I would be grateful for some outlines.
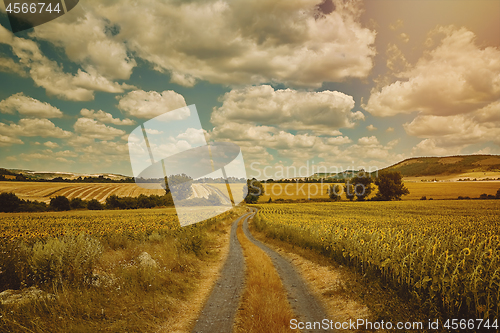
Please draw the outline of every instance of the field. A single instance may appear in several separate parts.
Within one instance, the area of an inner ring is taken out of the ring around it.
[[[495,195],[500,186],[500,181],[467,181],[463,182],[406,182],[405,185],[409,190],[410,194],[402,197],[402,200],[419,200],[423,196],[435,199],[456,199],[460,196],[473,198],[477,198],[483,193]],[[328,199],[326,192],[330,184],[313,183],[307,184],[287,183],[276,183],[272,184],[264,184],[264,195],[259,198],[259,202],[266,202],[271,198],[274,200],[279,199],[292,200],[314,198],[319,198]],[[377,190],[373,190],[372,194],[369,198],[375,194]],[[344,192],[342,199],[346,200]],[[345,184],[338,184],[343,186]]]
[[[161,189],[148,189],[142,188],[133,183],[63,183],[41,182],[0,182],[0,192],[12,192],[17,195],[20,199],[49,203],[51,198],[60,195],[67,197],[68,199],[77,198],[84,200],[96,199],[101,202],[104,202],[108,196],[113,195],[121,196],[136,197],[141,194],[148,195],[162,195],[166,192]]]
[[[235,215],[240,215],[234,209],[209,220],[186,227],[181,228],[174,208],[156,209],[118,210],[28,213],[0,213],[0,306],[0,332],[95,332],[99,331],[132,332],[158,331],[168,321],[177,322],[173,314],[188,309],[192,300],[186,301],[203,281],[206,277],[204,271],[220,262],[221,237],[227,233],[226,227]]]
[[[498,318],[500,301],[500,208],[496,200],[478,200],[465,203],[458,201],[346,202],[299,204],[262,204],[256,220],[256,227],[272,237],[289,242],[297,246],[315,249],[337,261],[352,266],[361,271],[362,275],[378,277],[404,294],[417,300],[430,309],[430,314],[442,314],[450,318]]]

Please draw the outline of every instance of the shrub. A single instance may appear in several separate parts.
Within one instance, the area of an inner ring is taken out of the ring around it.
[[[489,196],[485,193],[482,194],[478,197],[481,199],[487,199],[488,197]]]
[[[70,202],[66,197],[62,196],[57,196],[53,198],[52,198],[49,205],[50,209],[52,209],[58,211],[66,211],[71,209],[70,204]]]
[[[93,199],[89,201],[87,205],[87,209],[92,210],[101,210],[103,209],[103,205],[97,200],[95,199]]]
[[[495,197],[498,199],[500,199],[500,188],[496,193]]]
[[[80,198],[72,198],[70,201],[70,205],[71,209],[83,209],[87,208],[87,205],[85,201],[84,201]]]
[[[17,211],[22,201],[13,193],[0,193],[0,211],[3,212],[12,212]]]
[[[332,185],[328,188],[327,193],[328,194],[330,199],[334,201],[340,201],[341,199],[341,195],[343,190],[341,186],[339,185]]]
[[[426,196],[422,196],[420,200],[427,200]]]
[[[398,171],[384,171],[379,174],[374,183],[378,186],[378,191],[377,196],[382,200],[388,200],[386,201],[395,200],[400,200],[401,196],[409,194],[409,190],[404,186],[402,179],[402,174]]]
[[[81,284],[84,282],[90,282],[93,268],[100,256],[103,250],[102,246],[98,240],[84,234],[76,236],[67,236],[60,238],[52,238],[44,242],[41,241],[34,244],[32,249],[29,263],[32,273],[32,279],[35,284],[62,284],[63,280],[75,284]]]

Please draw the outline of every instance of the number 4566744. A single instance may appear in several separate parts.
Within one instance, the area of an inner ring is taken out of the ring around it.
[[[21,13],[26,13],[24,14],[30,13],[34,14],[39,13],[46,12],[50,13],[55,12],[60,13],[61,9],[60,8],[59,3],[55,4],[53,7],[51,3],[45,4],[47,3],[9,3],[6,9],[6,13],[12,13],[16,14]]]

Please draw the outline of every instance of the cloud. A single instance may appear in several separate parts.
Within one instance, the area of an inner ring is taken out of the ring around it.
[[[366,127],[368,131],[373,131],[378,129],[373,125],[371,124]]]
[[[349,77],[365,78],[373,66],[375,32],[363,27],[360,22],[362,1],[336,2],[334,6],[318,15],[318,0],[291,1],[270,3],[266,0],[202,1],[159,1],[141,2],[141,19],[137,19],[137,5],[131,0],[116,2],[93,1],[79,5],[86,10],[73,22],[67,17],[50,26],[37,27],[32,36],[50,41],[64,48],[70,59],[81,64],[88,71],[90,67],[97,69],[106,77],[127,78],[136,63],[128,54],[149,61],[155,70],[169,73],[172,82],[186,86],[193,86],[199,79],[219,84],[256,84],[275,82],[304,87],[320,87],[324,81],[341,81]]]
[[[79,118],[74,125],[75,132],[85,137],[98,139],[105,140],[111,140],[118,136],[124,135],[125,131],[108,126],[107,126],[92,119],[86,118]]]
[[[72,133],[64,130],[58,127],[48,119],[35,119],[27,118],[25,119],[21,119],[18,124],[14,124],[7,125],[3,123],[0,123],[0,135],[8,136],[12,138],[21,136],[30,137],[40,136],[43,137],[66,138],[71,137]]]
[[[389,28],[394,31],[395,31],[403,27],[403,21],[400,19],[399,19],[393,23],[389,25]]]
[[[179,134],[176,138],[177,139],[184,140],[191,144],[191,145],[204,144],[206,143],[204,132],[202,129],[189,128],[183,133]]]
[[[389,43],[386,52],[387,59],[386,62],[386,66],[392,71],[396,72],[400,72],[408,69],[410,65],[407,61],[404,55],[398,47],[394,44]]]
[[[103,123],[110,123],[116,125],[134,125],[135,121],[132,120],[127,118],[122,120],[121,119],[113,118],[113,116],[109,113],[107,113],[101,110],[97,111],[85,109],[82,109],[80,112],[81,115],[86,118],[95,119]]]
[[[0,134],[0,146],[9,146],[13,144],[23,144],[25,143],[21,140],[17,138],[15,138]],[[0,128],[1,130],[1,126]]]
[[[409,35],[405,33],[401,33],[399,36],[399,37],[403,42],[404,43],[408,43],[409,39]]]
[[[353,128],[357,120],[365,119],[361,111],[351,112],[355,102],[352,97],[336,91],[307,92],[289,89],[281,90],[274,90],[269,84],[261,86],[253,86],[240,89],[234,89],[219,98],[223,105],[212,112],[211,121],[215,126],[225,126],[229,123],[237,123],[242,124],[247,123],[274,126],[278,128],[292,130],[335,130],[341,128]]]
[[[124,80],[129,79],[133,69],[136,65],[136,61],[129,56],[125,43],[110,33],[111,29],[120,29],[104,18],[97,14],[99,9],[80,4],[79,6],[85,6],[84,10],[75,9],[71,15],[66,16],[47,24],[36,27],[29,36],[48,41],[59,47],[63,47],[68,58],[72,61],[81,65],[88,72],[96,72],[108,79],[120,79]]]
[[[394,128],[392,127],[388,127],[386,130],[387,134],[388,133],[394,132]]]
[[[60,146],[56,143],[49,141],[48,141],[44,143],[45,146],[52,149],[59,147]]]
[[[183,96],[171,90],[165,91],[161,93],[154,91],[147,92],[142,90],[134,90],[124,96],[119,98],[118,108],[129,116],[146,119],[150,119],[169,111],[176,110],[187,105]]]
[[[475,34],[464,28],[457,29],[453,27],[439,27],[433,33],[445,34],[440,45],[433,50],[426,52],[413,68],[403,73],[399,73],[399,77],[409,79],[405,81],[397,81],[384,87],[379,91],[373,90],[367,104],[362,106],[366,110],[375,116],[391,116],[400,113],[409,113],[418,111],[424,114],[440,116],[460,114],[471,112],[488,104],[500,98],[500,49],[492,47],[480,48],[475,44]]]
[[[461,150],[466,146],[462,146],[464,145],[453,147],[438,147],[435,139],[425,139],[416,145],[412,150],[413,155],[420,156],[438,156],[455,155],[460,154]]]
[[[164,133],[162,132],[164,131],[160,131],[155,129],[146,128],[145,130],[147,134],[151,134],[156,135]]]
[[[53,106],[48,103],[39,101],[39,100],[26,96],[21,92],[16,94],[15,94],[0,102],[0,112],[4,113],[13,114],[15,110],[21,115],[34,117],[47,118],[59,118],[63,116],[63,113],[57,108]]]
[[[379,141],[378,140],[375,136],[370,136],[372,137],[363,137],[357,140],[360,145],[367,146],[372,146],[379,145]]]
[[[113,82],[99,74],[95,69],[91,68],[86,72],[79,69],[76,77],[69,73],[65,73],[62,68],[57,62],[50,60],[42,54],[36,42],[30,40],[17,37],[0,25],[0,43],[10,45],[14,54],[19,58],[19,65],[26,69],[36,85],[44,88],[48,95],[54,95],[62,99],[76,101],[85,101],[94,100],[94,90],[115,93],[123,93],[125,90],[135,88],[126,84],[120,84]]]
[[[13,59],[0,57],[0,72],[14,73],[22,77],[26,77],[28,75],[27,74],[24,69],[20,64],[15,62]]]

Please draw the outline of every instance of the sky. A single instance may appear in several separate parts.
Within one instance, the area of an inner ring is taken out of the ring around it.
[[[195,104],[202,128],[152,129],[166,140],[163,146],[179,152],[196,146],[202,132],[208,142],[233,142],[241,148],[248,176],[260,179],[305,176],[318,172],[333,172],[352,169],[376,170],[412,157],[469,154],[500,154],[500,0],[381,0],[359,1],[316,0],[146,1],[113,1],[83,0],[67,14],[34,28],[13,34],[2,1],[0,10],[0,168],[87,173],[114,173],[132,176],[128,140],[131,133],[147,121],[167,112]]]

